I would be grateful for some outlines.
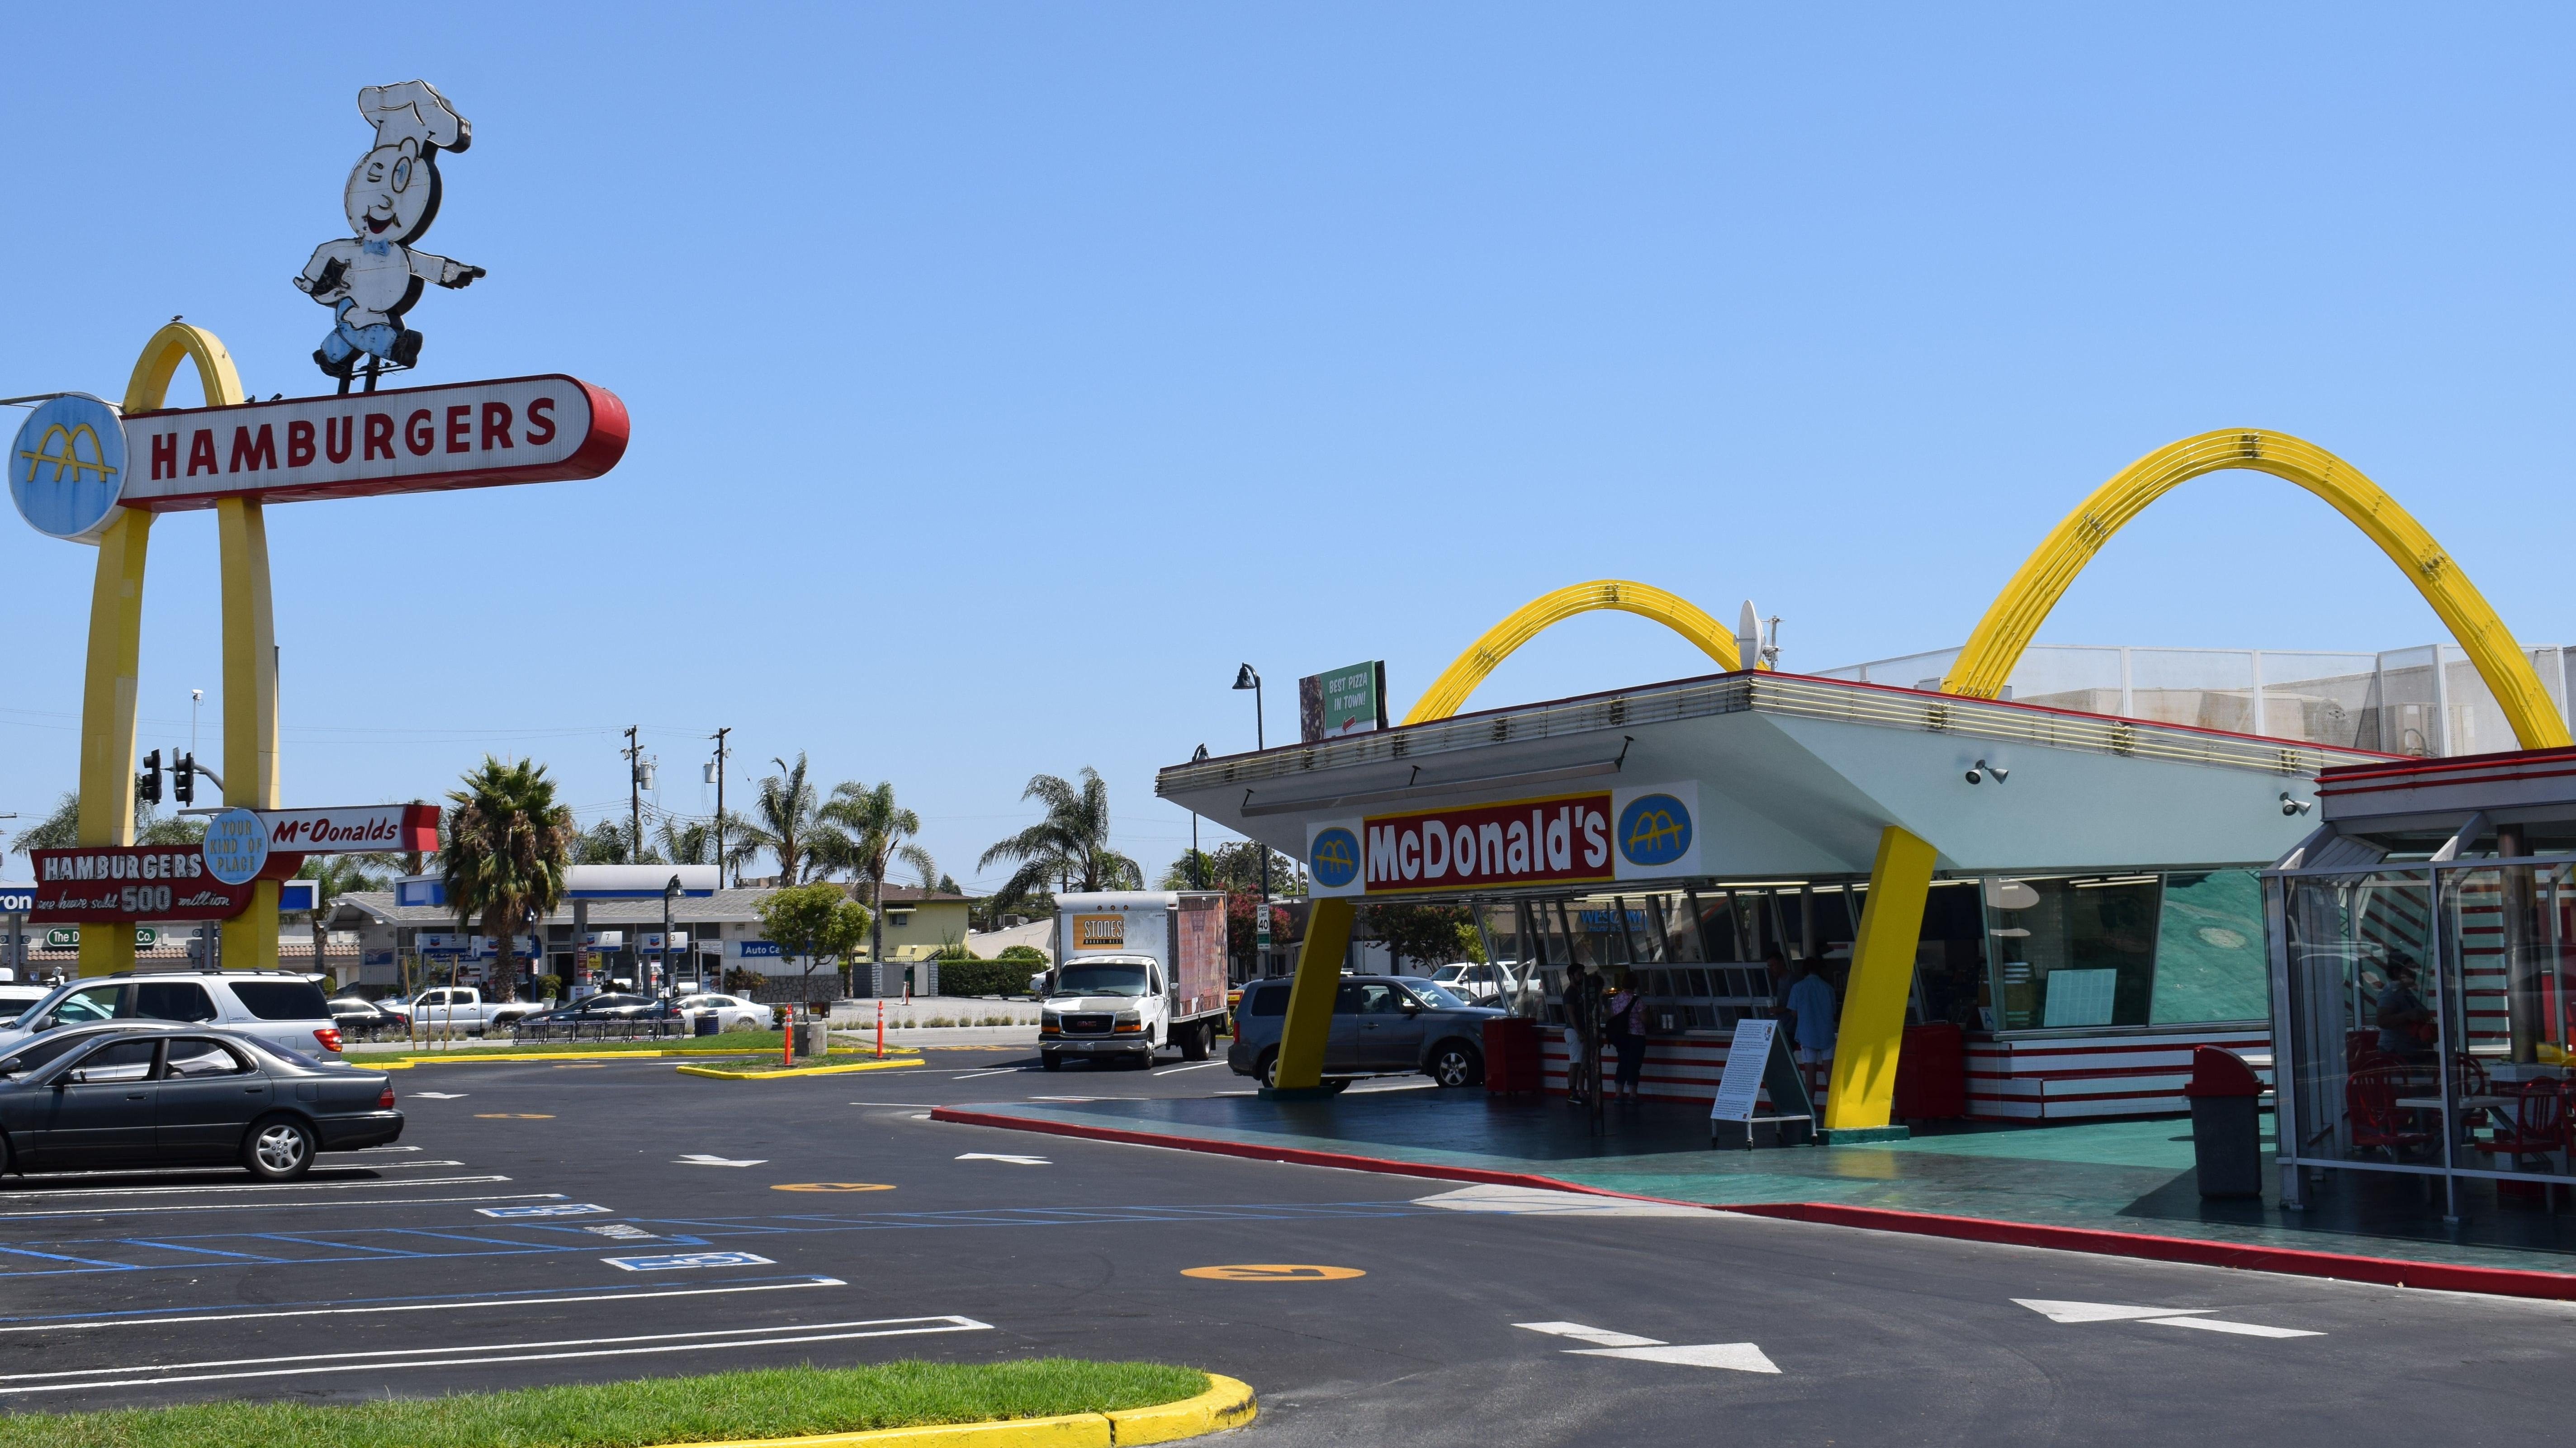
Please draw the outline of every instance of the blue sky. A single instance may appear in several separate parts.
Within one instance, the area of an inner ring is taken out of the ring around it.
[[[1158,872],[1188,841],[1188,816],[1151,798],[1157,765],[1250,745],[1249,701],[1225,688],[1243,659],[1270,678],[1272,738],[1293,732],[1297,675],[1383,656],[1398,713],[1475,634],[1533,594],[1595,576],[1656,582],[1730,619],[1745,596],[1783,617],[1784,668],[1814,668],[1954,644],[2057,515],[2138,453],[2220,425],[2283,428],[2341,452],[2423,518],[2526,641],[2574,641],[2557,542],[2569,534],[2568,21],[2563,10],[2309,8],[912,5],[820,8],[453,6],[294,12],[58,6],[17,16],[0,136],[12,190],[0,396],[72,388],[116,395],[143,339],[175,313],[215,329],[258,394],[325,390],[308,359],[328,316],[287,284],[316,244],[341,233],[340,182],[367,142],[356,88],[424,76],[474,122],[428,248],[490,270],[417,306],[425,382],[567,370],[627,400],[635,441],[607,478],[513,489],[287,505],[270,513],[290,805],[436,796],[486,748],[545,760],[587,821],[625,804],[617,729],[642,724],[669,810],[704,811],[703,736],[734,726],[735,788],[802,748],[822,779],[892,779],[943,866],[971,882],[980,848],[1025,822],[1024,780],[1096,765],[1111,782],[1124,845]],[[2439,637],[2431,610],[2325,505],[2274,479],[2230,472],[2190,483],[2117,538],[2040,632],[2045,641],[2380,649]],[[0,700],[0,809],[39,814],[72,779],[91,550],[0,527],[11,685]],[[200,754],[219,750],[212,514],[155,528],[140,747],[184,743],[190,686],[209,690]],[[1556,629],[1499,669],[1475,702],[1535,699],[1702,671],[1697,653],[1642,619],[1596,614]]]

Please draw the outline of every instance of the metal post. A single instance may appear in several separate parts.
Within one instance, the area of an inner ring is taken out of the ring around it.
[[[719,869],[718,886],[723,888],[726,857],[724,785],[725,781],[726,737],[730,731],[730,725],[716,731],[713,737],[716,744],[716,862]]]

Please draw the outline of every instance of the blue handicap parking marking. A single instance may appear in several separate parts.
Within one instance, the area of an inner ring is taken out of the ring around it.
[[[702,1253],[673,1254],[602,1258],[607,1264],[629,1271],[647,1271],[710,1267],[724,1267],[758,1265],[774,1265],[771,1259],[745,1252],[706,1252]]]
[[[498,1219],[536,1218],[603,1213],[609,1210],[602,1206],[591,1204],[565,1203],[476,1209],[478,1214]]]

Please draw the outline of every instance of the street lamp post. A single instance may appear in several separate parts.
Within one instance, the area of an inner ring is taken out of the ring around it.
[[[1256,751],[1266,750],[1266,744],[1261,679],[1256,670],[1247,662],[1239,666],[1238,676],[1232,686],[1235,691],[1250,689],[1256,695]],[[1266,924],[1269,907],[1269,888],[1268,845],[1255,840],[1259,861],[1259,899],[1257,903],[1256,927],[1259,933],[1268,933],[1258,928]],[[1267,973],[1268,963],[1265,959],[1262,963],[1263,972]]]
[[[672,929],[673,902],[682,892],[681,878],[674,873],[662,891],[662,924],[661,947],[659,953],[660,971],[665,989],[676,989],[676,982],[671,973],[669,961]]]

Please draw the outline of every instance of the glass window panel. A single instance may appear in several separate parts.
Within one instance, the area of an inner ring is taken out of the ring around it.
[[[1519,923],[1520,911],[1514,903],[1485,901],[1474,904],[1478,920],[1484,931],[1491,958],[1507,961],[1515,961],[1525,958],[1520,939]]]
[[[2144,1025],[2148,1021],[2156,935],[2158,883],[2153,876],[2006,881],[2000,907],[1992,911],[1998,960],[1996,995],[2003,1001],[1996,1028],[2009,1030]]]
[[[2006,698],[2050,707],[2108,714],[2120,714],[2121,681],[2119,648],[2068,646],[2037,646],[2027,649],[2011,670]]]
[[[2254,732],[2252,714],[2254,663],[2251,650],[2129,649],[2131,717],[2243,733]]]
[[[2431,986],[2425,978],[2431,955],[2431,889],[2421,874],[2382,874],[2287,880],[2284,961],[2291,1015],[2288,1034],[2300,1156],[2367,1161],[2420,1160],[2438,1144],[2441,1118],[2429,1034]],[[2438,1103],[2429,1114],[2420,1104],[2430,1093]]]
[[[2322,653],[2289,653],[2265,651],[2259,655],[2258,666],[2264,689],[2262,734],[2345,748],[2378,749],[2380,698],[2376,656],[2368,654]]]
[[[2234,870],[2166,876],[2157,938],[2150,1022],[2159,1025],[2268,1019],[2270,1009],[2260,882],[2252,871]]]

